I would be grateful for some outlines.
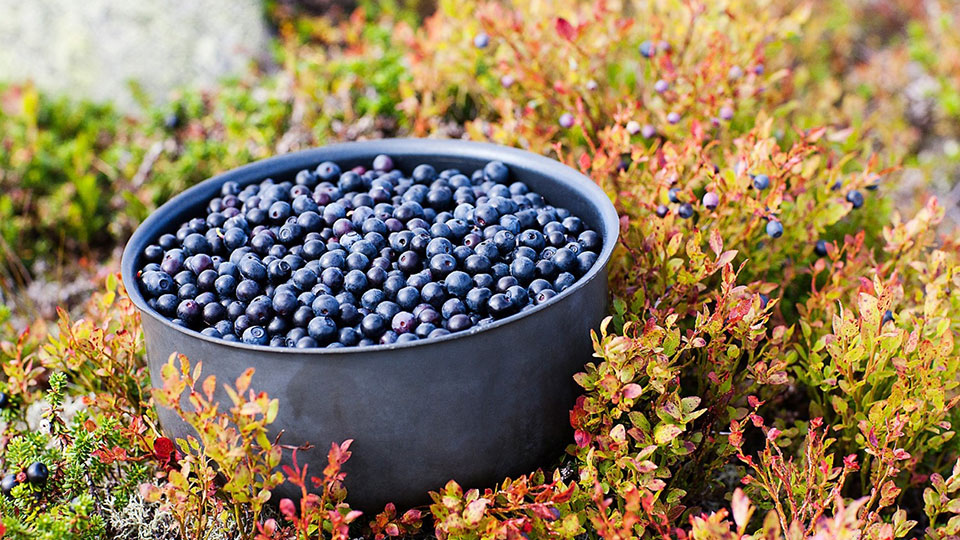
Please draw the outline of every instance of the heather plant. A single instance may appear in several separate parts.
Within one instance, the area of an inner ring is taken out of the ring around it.
[[[950,537],[960,528],[956,437],[959,353],[954,338],[960,318],[958,243],[942,233],[950,206],[924,196],[918,208],[893,200],[896,186],[912,169],[928,173],[929,141],[955,138],[957,45],[950,23],[959,15],[949,2],[728,2],[501,2],[440,0],[437,13],[423,20],[411,13],[373,5],[337,22],[276,9],[278,73],[252,73],[212,91],[183,93],[140,119],[122,118],[109,108],[51,100],[26,84],[1,89],[0,211],[6,284],[22,274],[15,259],[38,260],[62,245],[72,254],[122,237],[160,201],[213,173],[263,157],[338,139],[395,134],[460,136],[518,146],[560,159],[602,186],[620,213],[621,237],[610,266],[611,314],[593,334],[594,357],[575,378],[582,391],[569,416],[573,436],[562,460],[493,486],[437,485],[429,506],[361,515],[350,507],[342,466],[350,455],[350,441],[309,441],[330,451],[324,471],[308,471],[295,463],[300,451],[267,436],[283,399],[256,393],[251,371],[224,388],[229,402],[213,402],[222,381],[202,377],[201,359],[172,358],[163,371],[164,387],[150,390],[137,314],[114,277],[78,321],[63,311],[56,326],[39,321],[27,333],[0,326],[4,431],[0,440],[0,464],[11,473],[42,459],[51,472],[43,489],[22,480],[0,504],[8,537],[81,538],[130,533],[128,515],[144,516],[144,529],[186,538],[399,538],[433,533],[440,538],[857,538]],[[154,406],[170,407],[196,430],[196,436],[171,442],[157,428]],[[267,500],[283,481],[299,491],[300,499]],[[283,452],[293,453],[293,467],[277,467]],[[96,189],[123,195],[93,200]]]

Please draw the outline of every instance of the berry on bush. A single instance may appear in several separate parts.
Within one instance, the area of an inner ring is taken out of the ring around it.
[[[859,190],[851,190],[846,196],[846,200],[851,203],[854,209],[857,209],[863,206],[864,202],[864,197]]]
[[[782,236],[784,229],[782,223],[778,220],[769,220],[766,225],[766,231],[767,235],[773,238],[778,238]]]
[[[752,183],[753,187],[761,191],[766,189],[770,186],[770,181],[769,177],[765,174],[758,174],[753,176]]]

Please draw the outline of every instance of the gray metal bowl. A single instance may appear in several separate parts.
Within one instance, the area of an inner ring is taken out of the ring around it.
[[[318,447],[297,457],[317,475],[324,469],[328,444],[354,438],[352,459],[346,464],[348,500],[354,507],[378,512],[390,500],[403,508],[428,502],[428,494],[453,478],[466,487],[485,487],[549,464],[560,455],[571,434],[568,417],[578,391],[571,377],[592,357],[590,333],[607,313],[607,267],[618,236],[618,217],[606,194],[585,176],[558,162],[532,153],[496,145],[455,140],[397,139],[338,144],[262,160],[211,178],[173,198],[145,220],[127,243],[122,259],[123,282],[141,315],[153,385],[160,385],[160,368],[174,352],[204,363],[204,374],[214,374],[220,382],[232,381],[250,366],[256,369],[251,387],[280,399],[281,408],[273,429],[283,430],[282,443],[291,444],[312,443]],[[468,331],[414,343],[335,349],[282,349],[225,342],[176,325],[149,307],[135,279],[144,248],[185,221],[200,214],[227,180],[246,185],[270,177],[280,181],[292,179],[297,171],[331,159],[346,167],[366,165],[379,153],[389,154],[398,168],[408,173],[417,163],[431,163],[438,169],[455,167],[468,173],[494,159],[508,164],[512,175],[543,195],[549,203],[567,208],[603,236],[603,248],[594,267],[571,287],[537,308]],[[168,409],[157,411],[165,434],[182,438],[193,431]],[[229,403],[223,390],[217,390],[220,403]]]

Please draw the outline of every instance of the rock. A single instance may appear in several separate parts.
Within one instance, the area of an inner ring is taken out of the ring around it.
[[[188,2],[147,2],[116,0],[36,0],[28,2],[17,0],[0,0],[0,81],[33,80],[41,89],[99,101],[114,100],[122,110],[133,110],[135,104],[128,82],[134,80],[155,100],[165,97],[171,89],[182,86],[207,86],[227,74],[242,73],[253,59],[266,59],[270,32],[263,16],[262,2],[255,0],[195,0]]]

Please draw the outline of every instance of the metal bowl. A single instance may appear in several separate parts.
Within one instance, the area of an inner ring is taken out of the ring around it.
[[[324,469],[328,444],[354,438],[352,458],[345,465],[348,502],[354,507],[377,512],[389,501],[404,508],[428,502],[428,490],[437,490],[452,478],[465,487],[488,487],[507,477],[527,473],[558,458],[571,434],[567,415],[578,393],[572,377],[592,355],[591,333],[608,311],[607,266],[618,237],[618,217],[606,194],[588,178],[561,163],[533,153],[495,145],[457,140],[395,139],[337,144],[267,159],[215,176],[173,198],[148,217],[130,238],[121,257],[124,286],[140,312],[153,384],[159,387],[161,368],[173,352],[204,363],[204,374],[216,374],[218,381],[232,381],[250,366],[256,370],[251,387],[280,399],[280,411],[272,429],[283,430],[282,443],[291,444],[312,443],[319,448],[297,456],[317,474]],[[395,166],[408,173],[416,164],[429,163],[440,169],[454,167],[468,173],[494,159],[506,163],[514,179],[523,181],[553,204],[567,208],[603,236],[603,247],[595,266],[571,287],[542,305],[481,327],[443,337],[403,344],[335,349],[286,349],[227,342],[178,326],[148,306],[136,280],[144,248],[188,219],[202,215],[208,201],[219,195],[222,184],[230,180],[245,185],[270,177],[278,181],[291,180],[298,171],[331,159],[346,168],[367,165],[381,152],[392,156]],[[163,431],[172,438],[194,434],[171,410],[158,410]],[[221,388],[215,397],[222,403],[230,403]],[[281,486],[277,493],[293,496]]]

